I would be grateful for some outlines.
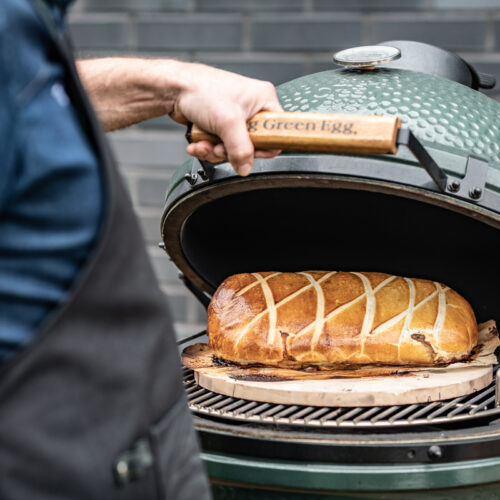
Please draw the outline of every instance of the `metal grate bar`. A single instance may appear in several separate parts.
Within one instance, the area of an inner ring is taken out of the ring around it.
[[[215,393],[197,385],[192,371],[185,369],[183,373],[183,381],[191,409],[195,412],[243,422],[250,421],[266,424],[285,424],[328,428],[329,427],[394,427],[452,423],[486,416],[499,417],[500,409],[495,403],[495,397],[500,397],[495,392],[496,383],[492,382],[488,387],[473,394],[442,402],[436,402],[424,404],[398,405],[383,407],[323,407],[277,404],[241,399]],[[498,365],[494,371],[498,372]]]
[[[439,402],[434,402],[423,406],[414,414],[407,418],[410,421],[417,419],[417,418],[422,416],[434,408],[439,406],[442,404]]]
[[[261,404],[248,412],[247,415],[251,416],[260,414],[263,411],[269,407],[271,405],[268,403],[261,403]]]
[[[468,403],[471,405],[475,404],[486,396],[494,393],[495,388],[493,387],[490,388],[482,391],[471,399]]]
[[[224,399],[214,405],[212,405],[212,409],[214,410],[218,410],[223,408],[225,407],[234,401],[234,398],[227,398],[226,396],[226,399]]]
[[[320,418],[320,422],[323,423],[331,419],[340,413],[341,413],[342,409],[343,408],[338,408],[329,412],[325,415]]]
[[[236,408],[237,408],[242,405],[247,401],[238,399],[225,408],[225,411],[230,412]]]
[[[389,422],[394,422],[404,417],[410,413],[414,410],[419,408],[420,406],[419,404],[415,404],[403,408],[402,410],[398,412],[394,415],[389,418]],[[397,411],[400,407],[401,406],[396,406],[393,408]]]
[[[271,416],[277,413],[282,410],[285,406],[283,405],[275,405],[277,406],[272,406],[267,410],[261,414],[262,419],[263,418]]]
[[[199,394],[200,394],[205,391],[206,391],[206,389],[199,387],[201,386],[195,385],[185,391],[189,394],[190,403],[192,401],[191,397],[192,398]]]
[[[475,404],[482,399],[488,395],[495,392],[493,387],[483,392],[482,392],[463,404],[457,405],[457,408],[453,409],[452,411],[448,413],[448,416],[453,416],[459,413],[465,413],[469,410],[473,411],[475,408]]]
[[[291,414],[293,414],[299,407],[294,405],[294,406],[289,407],[274,415],[274,418],[277,419],[287,417]]]
[[[470,412],[471,415],[475,415],[480,412],[479,411],[483,410],[487,408],[489,404],[494,403],[495,399],[495,396],[491,396],[493,397],[488,398],[483,404],[479,405],[475,408],[473,408]]]
[[[463,396],[454,399],[445,404],[440,405],[438,408],[427,416],[428,419],[431,419],[443,414],[444,413],[450,408],[455,407],[460,401],[464,399],[464,397]]]
[[[345,420],[350,419],[355,416],[364,409],[362,408],[355,408],[340,416],[337,420],[338,423],[342,422]]]
[[[204,406],[208,408],[209,407],[211,408],[214,402],[215,403],[216,403],[221,400],[224,396],[219,394],[215,394],[213,397],[207,400],[203,401]]]
[[[307,422],[309,422],[320,417],[325,413],[326,413],[331,409],[327,407],[322,407],[324,408],[320,408],[315,411],[307,416],[304,420]]]
[[[257,403],[253,401],[249,401],[248,403],[241,406],[236,410],[235,409],[234,414],[249,413],[247,412],[253,408],[253,407],[257,405]]]
[[[357,422],[366,420],[375,413],[376,413],[382,408],[378,407],[372,407],[367,410],[360,415],[357,416],[352,420],[357,423]]]
[[[293,418],[297,420],[302,418],[305,415],[314,410],[314,407],[305,407],[301,409],[295,414],[294,413]]]
[[[184,381],[184,385],[185,389],[186,389],[191,386],[193,386],[193,384],[197,384],[196,383],[194,379],[190,380],[189,380],[185,382]]]
[[[201,402],[211,399],[209,398],[215,394],[210,391],[206,391],[205,393],[201,394],[195,398],[191,400],[191,404],[195,405]]]
[[[382,411],[377,415],[376,415],[369,420],[372,422],[377,422],[385,418],[399,408],[399,406],[391,406],[389,407],[384,407],[380,408],[384,411]]]

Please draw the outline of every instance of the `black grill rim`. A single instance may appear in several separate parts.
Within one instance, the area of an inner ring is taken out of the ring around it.
[[[195,416],[194,421],[204,451],[247,456],[277,460],[295,460],[315,462],[358,463],[369,464],[392,463],[441,463],[492,458],[500,456],[500,421],[492,425],[462,430],[432,431],[421,433],[411,433],[403,432],[387,434],[340,434],[300,432],[294,429],[279,430],[246,425],[240,426],[213,421]]]
[[[162,218],[161,225],[163,244],[168,255],[190,282],[202,291],[211,294],[215,291],[214,284],[205,280],[192,265],[186,255],[182,240],[186,223],[193,214],[207,203],[237,193],[242,193],[259,189],[269,189],[279,187],[323,187],[335,189],[347,189],[376,192],[418,201],[464,215],[490,226],[500,229],[500,195],[487,188],[482,205],[470,203],[439,193],[422,167],[403,161],[399,163],[384,157],[362,157],[339,155],[284,155],[264,162],[256,159],[252,176],[245,178],[238,177],[231,168],[224,164],[216,167],[213,179],[190,187],[188,183],[181,183],[169,194]]]

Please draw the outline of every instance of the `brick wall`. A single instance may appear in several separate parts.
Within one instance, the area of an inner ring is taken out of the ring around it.
[[[278,84],[309,73],[332,69],[331,56],[334,51],[351,46],[370,44],[392,39],[411,39],[437,45],[457,52],[481,71],[493,73],[499,81],[499,93],[489,92],[495,98],[500,98],[500,0],[78,0],[70,17],[75,44],[81,56],[128,55],[165,56],[203,62]],[[157,244],[159,240],[159,222],[168,181],[174,170],[185,160],[183,129],[165,118],[158,118],[126,130],[109,134],[145,233],[151,258],[161,283],[169,298],[179,337],[204,329],[205,311],[178,281],[177,271]]]

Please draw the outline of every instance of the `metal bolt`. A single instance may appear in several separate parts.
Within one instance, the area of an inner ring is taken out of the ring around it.
[[[434,459],[434,460],[442,458],[442,451],[441,447],[436,445],[432,445],[428,450],[428,454],[429,458]]]
[[[201,179],[205,181],[208,180],[208,176],[206,171],[202,168],[200,170],[199,168],[197,172]]]
[[[469,195],[472,199],[476,199],[476,200],[480,198],[482,194],[482,189],[478,187],[474,187],[469,191]]]
[[[460,182],[456,180],[454,180],[450,182],[448,186],[449,191],[454,192],[458,192],[460,188]]]
[[[192,185],[196,184],[198,177],[198,175],[193,173],[186,173],[184,177],[188,182],[191,186]]]

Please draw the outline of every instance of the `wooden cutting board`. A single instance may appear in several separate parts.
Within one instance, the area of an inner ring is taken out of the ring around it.
[[[187,348],[183,354],[183,363],[195,371],[195,379],[199,385],[214,392],[237,398],[280,404],[315,406],[376,406],[414,404],[454,398],[478,391],[491,383],[493,375],[492,366],[480,366],[448,369],[444,368],[413,372],[400,372],[386,376],[357,376],[353,378],[337,377],[324,379],[286,380],[287,371],[255,368],[245,369],[216,365],[202,343]]]

